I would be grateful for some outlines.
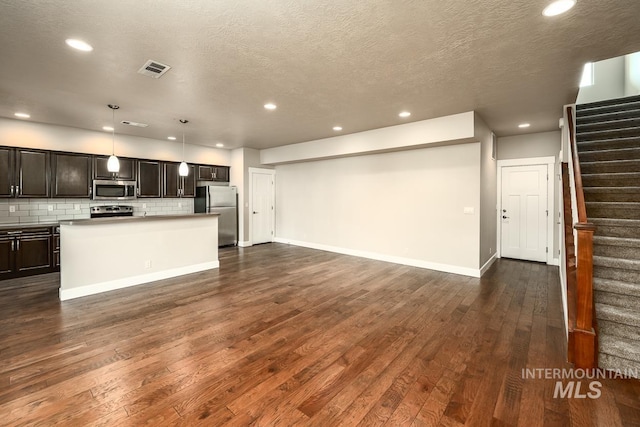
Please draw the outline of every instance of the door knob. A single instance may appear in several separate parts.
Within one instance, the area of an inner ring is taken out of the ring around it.
[[[504,215],[501,217],[504,219],[508,219],[508,217]]]
[[[257,214],[259,212],[253,211],[253,214]]]

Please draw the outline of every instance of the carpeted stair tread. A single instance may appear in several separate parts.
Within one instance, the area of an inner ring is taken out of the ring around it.
[[[640,219],[640,203],[636,202],[586,202],[587,216],[590,217],[604,217],[626,219]]]
[[[584,174],[611,173],[636,172],[640,172],[640,159],[626,159],[624,160],[605,160],[589,162],[581,162],[580,165],[581,173]]]
[[[594,236],[593,240],[595,245],[620,246],[640,249],[640,239],[630,238],[617,237],[599,236]]]
[[[623,118],[587,123],[581,122],[577,124],[576,129],[578,135],[586,132],[590,132],[606,130],[616,130],[634,128],[640,128],[640,118],[636,117],[631,117],[627,118]]]
[[[597,256],[632,259],[639,260],[640,258],[640,239],[620,237],[604,236],[594,235],[593,244],[594,242],[593,254]]]
[[[584,141],[590,141],[602,139],[617,138],[621,137],[625,138],[630,137],[636,137],[640,136],[640,125],[635,127],[628,127],[620,129],[609,129],[588,131],[580,132],[576,132],[577,140]]]
[[[601,352],[629,360],[636,360],[640,361],[640,342],[616,336],[603,335],[599,337],[600,349]]]
[[[598,325],[599,333],[603,335],[617,336],[633,340],[640,341],[640,328],[631,325],[627,325],[609,321],[608,320],[598,319]]]
[[[636,137],[629,137],[625,138],[619,138],[607,139],[607,138],[589,141],[577,141],[578,148],[580,153],[600,150],[615,149],[634,148],[640,146],[640,138]]]
[[[640,96],[635,95],[615,99],[611,99],[587,103],[576,104],[576,109],[579,113],[579,116],[583,116],[588,115],[595,111],[602,111],[608,108],[613,108],[617,110],[635,108],[640,108]]]
[[[636,310],[624,307],[612,306],[607,304],[595,303],[597,317],[612,322],[629,325],[636,327],[640,327],[640,313]]]
[[[601,112],[593,114],[587,116],[579,115],[576,119],[576,125],[579,126],[586,124],[601,122],[606,122],[615,120],[619,120],[629,118],[640,118],[640,103],[638,103],[638,108],[632,108],[624,110],[620,110]]]
[[[591,216],[588,221],[592,223],[596,226],[595,236],[623,237],[636,238],[640,238],[640,220],[623,219],[601,218]]]
[[[638,187],[583,187],[586,202],[634,202],[640,200],[640,186]]]
[[[594,151],[587,151],[579,153],[579,158],[582,165],[583,162],[608,161],[640,159],[640,149],[633,147],[627,147],[625,148],[606,149]]]
[[[594,302],[599,304],[603,304],[616,307],[627,308],[631,308],[640,307],[640,297],[637,297],[629,295],[623,295],[614,293],[599,291],[594,291]]]
[[[593,266],[600,266],[610,268],[622,269],[625,270],[640,271],[640,260],[633,260],[614,258],[610,257],[594,256],[593,259]]]
[[[611,370],[620,370],[623,375],[628,375],[623,371],[628,369],[628,374],[632,377],[639,378],[636,376],[640,371],[640,362],[634,361],[604,353],[600,353],[598,363],[600,368]]]

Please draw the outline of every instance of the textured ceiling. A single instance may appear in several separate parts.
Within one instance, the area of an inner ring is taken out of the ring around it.
[[[575,101],[582,64],[640,50],[640,0],[579,0],[575,8],[566,15],[550,19],[540,15],[548,0],[369,0],[365,1],[297,0],[250,1],[206,0],[74,0],[0,0],[0,116],[12,118],[17,110],[28,110],[34,121],[98,130],[112,121],[108,103],[120,104],[116,119],[148,123],[146,130],[118,125],[115,132],[161,139],[182,133],[178,118],[188,118],[187,142],[208,145],[223,142],[227,148],[248,147],[263,148],[334,136],[333,126],[342,125],[344,134],[403,123],[396,114],[405,109],[412,112],[409,122],[476,109],[498,136],[518,134],[517,124],[526,120],[533,125],[526,132],[556,130],[563,104]],[[167,64],[173,68],[157,81],[136,73],[148,58]],[[93,45],[94,51],[86,54],[66,47],[65,38],[80,38]],[[269,113],[262,106],[272,100],[279,108]]]

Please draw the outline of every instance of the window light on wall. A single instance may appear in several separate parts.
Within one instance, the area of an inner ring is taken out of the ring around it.
[[[592,86],[594,83],[594,64],[590,62],[584,65],[583,71],[580,83],[580,87]]]

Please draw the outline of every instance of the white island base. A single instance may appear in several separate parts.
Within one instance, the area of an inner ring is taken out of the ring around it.
[[[62,221],[60,225],[60,255],[61,259],[59,296],[62,301],[215,268],[219,268],[218,251],[218,214],[196,214],[190,215],[113,218]]]

